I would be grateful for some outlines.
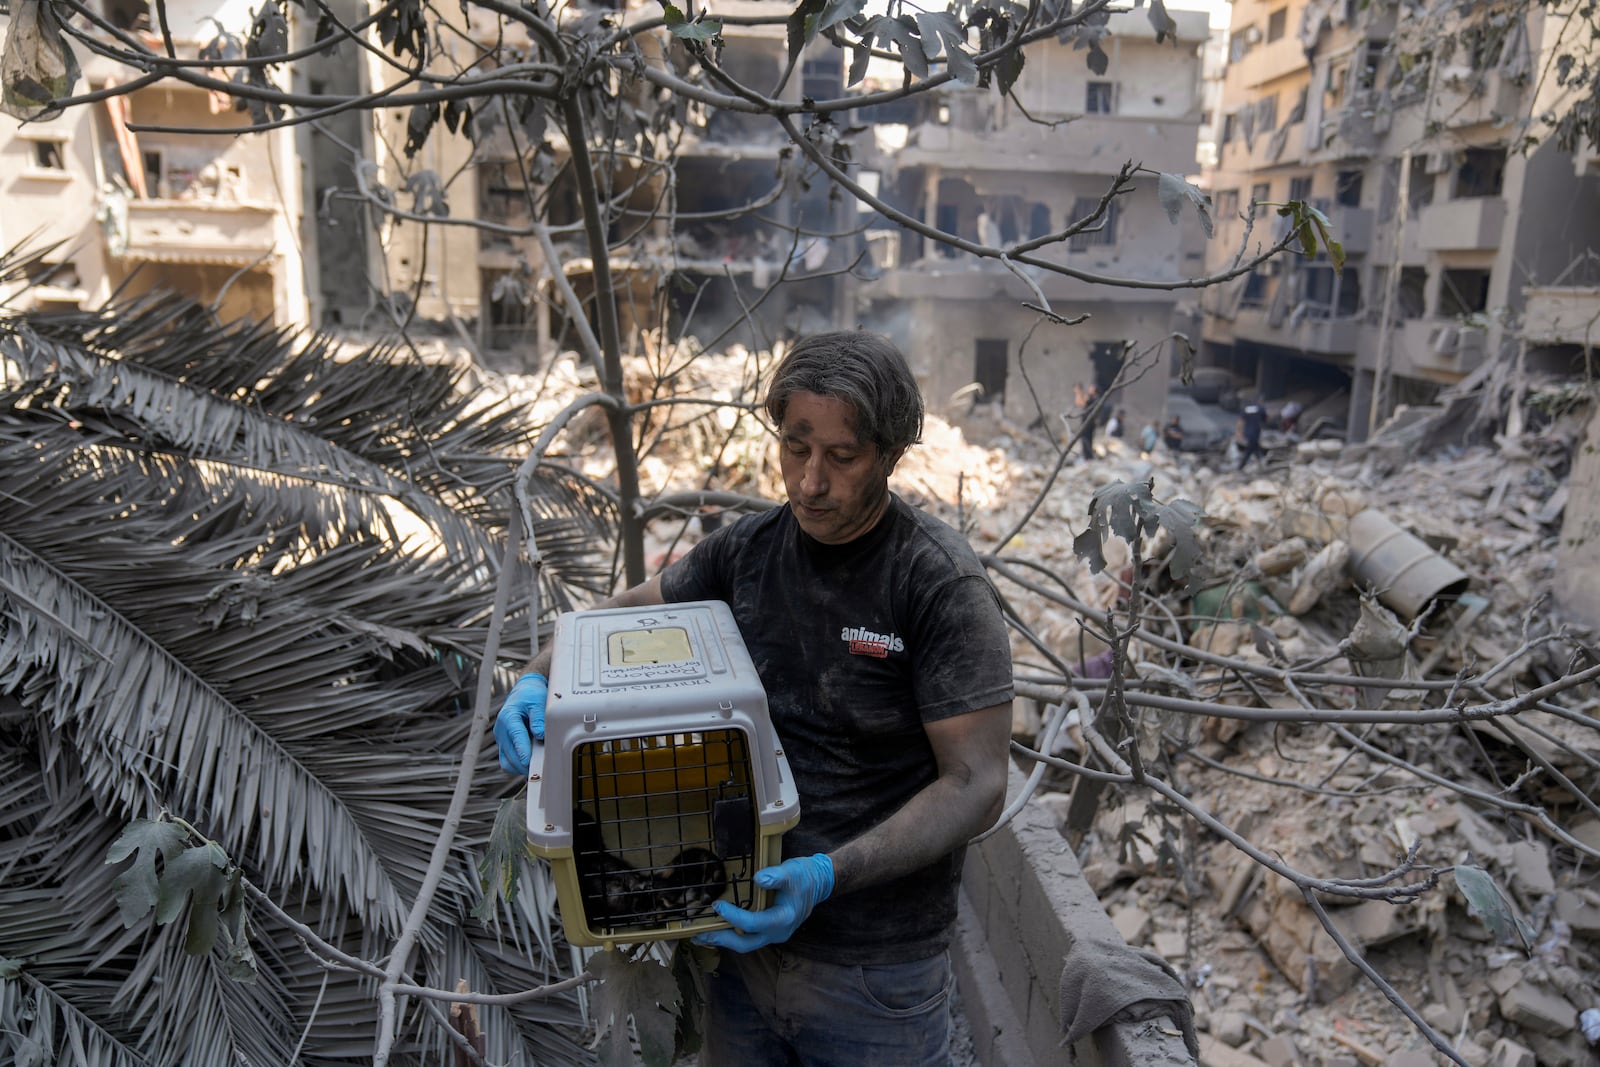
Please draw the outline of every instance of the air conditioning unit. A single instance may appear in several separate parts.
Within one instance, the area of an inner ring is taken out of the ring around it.
[[[1437,355],[1453,355],[1457,352],[1460,341],[1460,331],[1454,326],[1447,325],[1435,328],[1430,335],[1429,342],[1430,350]]]
[[[1450,171],[1453,164],[1453,154],[1448,151],[1435,151],[1427,154],[1424,165],[1425,173],[1436,175]]]
[[[1460,328],[1456,352],[1464,361],[1481,362],[1485,355],[1486,339],[1486,333],[1482,328],[1465,326]]]

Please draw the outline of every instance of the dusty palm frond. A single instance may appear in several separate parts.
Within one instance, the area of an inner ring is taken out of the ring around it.
[[[326,937],[379,959],[421,883],[458,773],[513,501],[511,479],[533,430],[514,412],[465,401],[461,368],[428,367],[376,349],[337,358],[326,342],[297,347],[272,330],[225,329],[184,303],[151,297],[122,317],[101,313],[0,319],[0,517],[0,801],[0,1036],[0,1048],[38,1030],[56,1056],[103,1064],[279,1062],[304,1038],[306,1063],[368,1057],[374,1015],[371,980],[324,969],[292,933],[256,916],[261,981],[249,987],[222,979],[220,956],[186,957],[174,928],[121,924],[103,856],[128,818],[173,811],[219,842],[248,876]],[[486,838],[503,785],[486,751],[477,769],[488,790],[472,798],[420,945],[416,975],[500,993],[559,979],[567,962],[547,908],[518,912],[531,927],[505,942],[464,918],[477,899],[474,852]],[[609,504],[578,479],[556,474],[535,491],[535,533],[546,562],[547,605],[609,578]],[[568,997],[491,1011],[500,1059],[583,1062],[576,1001]],[[409,1001],[406,1062],[439,1063],[446,1047],[438,1017]],[[507,621],[506,645],[528,638],[525,607]],[[515,648],[487,667],[503,675],[523,654]]]
[[[499,566],[497,549],[513,509],[512,478],[537,428],[508,402],[484,403],[476,394],[469,369],[420,360],[402,348],[387,345],[339,353],[330,338],[315,336],[300,345],[286,332],[248,325],[219,326],[181,298],[160,294],[98,312],[70,312],[0,321],[0,370],[11,387],[29,386],[64,414],[133,436],[142,448],[248,468],[344,490],[334,499],[359,508],[363,496],[386,501],[393,536],[427,536],[447,555]],[[559,604],[568,598],[567,587],[601,591],[610,579],[609,559],[596,549],[615,537],[610,500],[565,472],[547,471],[529,488],[537,531],[545,560],[546,600]]]

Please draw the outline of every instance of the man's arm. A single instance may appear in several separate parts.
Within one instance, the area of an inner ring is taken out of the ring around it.
[[[592,610],[622,607],[641,607],[661,605],[665,603],[661,588],[661,578],[659,574],[644,582],[625,590],[593,606]],[[548,677],[552,659],[551,649],[546,645],[524,668],[522,674],[535,673]]]
[[[993,825],[1003,809],[1008,770],[1008,756],[1013,708],[1007,703],[929,723],[924,726],[937,762],[938,777],[882,823],[829,854],[834,870],[834,895],[881,883],[926,867]]]

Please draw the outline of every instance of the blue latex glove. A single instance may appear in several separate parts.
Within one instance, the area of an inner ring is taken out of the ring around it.
[[[757,886],[777,892],[766,910],[754,912],[740,908],[726,901],[717,901],[714,906],[718,916],[730,923],[735,929],[711,931],[693,938],[696,943],[743,953],[787,941],[817,906],[830,895],[834,887],[834,868],[829,856],[820,853],[807,857],[792,858],[776,866],[764,868],[755,874],[754,881]]]
[[[501,769],[509,773],[524,776],[528,775],[532,742],[543,742],[545,731],[545,715],[548,687],[545,677],[537,673],[528,673],[521,677],[507,696],[496,718],[494,729]]]

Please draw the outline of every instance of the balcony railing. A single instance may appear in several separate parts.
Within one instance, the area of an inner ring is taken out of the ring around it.
[[[1183,174],[1195,171],[1199,118],[1142,118],[1089,114],[1056,128],[1021,121],[985,131],[930,123],[914,126],[908,146],[898,154],[899,166],[934,164],[969,170],[987,169],[1034,172],[1069,170],[1076,173],[1113,174],[1130,159],[1154,170]]]
[[[126,258],[175,263],[211,263],[242,266],[251,264],[276,250],[277,208],[267,205],[222,201],[151,200],[129,200]]]
[[[1536,344],[1562,344],[1593,345],[1600,344],[1600,287],[1529,287],[1524,290],[1526,302],[1524,310],[1522,335],[1525,341]]]
[[[1457,199],[1428,205],[1418,213],[1419,245],[1425,251],[1492,250],[1500,246],[1506,211],[1505,201],[1499,195]]]

